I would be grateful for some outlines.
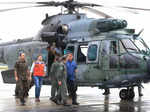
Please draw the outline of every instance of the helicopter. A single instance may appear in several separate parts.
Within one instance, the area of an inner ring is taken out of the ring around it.
[[[82,3],[72,0],[61,2],[56,2],[52,1],[48,2],[35,2],[36,5],[30,7],[35,7],[52,6],[56,7],[61,6],[67,9],[64,13],[62,12],[58,14],[50,16],[46,14],[45,18],[42,22],[43,28],[39,32],[37,36],[31,38],[23,39],[19,39],[15,41],[0,44],[0,62],[7,64],[9,69],[5,71],[2,71],[2,75],[4,83],[15,83],[14,75],[14,66],[15,62],[18,58],[19,52],[25,52],[29,67],[36,58],[38,54],[42,54],[44,60],[47,64],[47,68],[51,69],[50,68],[53,61],[49,54],[49,49],[55,41],[56,46],[63,55],[66,51],[71,51],[78,66],[78,73],[76,74],[77,82],[78,86],[83,86],[98,87],[99,89],[120,88],[127,88],[121,90],[119,94],[120,98],[124,100],[129,99],[133,99],[135,95],[134,91],[134,87],[139,86],[144,82],[146,83],[150,81],[150,72],[148,68],[150,67],[150,59],[149,52],[150,50],[148,46],[140,36],[142,31],[135,35],[135,29],[128,29],[126,20],[112,18],[111,16],[97,10],[97,12],[105,18],[98,19],[92,18],[88,18],[85,13],[79,13],[77,8],[85,8],[91,11],[95,11],[95,10],[90,7],[103,7],[102,5],[87,3]],[[44,84],[50,84],[49,74],[50,76],[49,69],[47,75],[44,79]],[[12,9],[7,9],[5,10],[0,10],[1,11],[8,11]],[[132,9],[132,7],[122,7],[127,8]],[[17,8],[13,10],[20,9],[21,8]],[[27,6],[22,8],[28,8]],[[139,10],[145,10],[144,8]]]

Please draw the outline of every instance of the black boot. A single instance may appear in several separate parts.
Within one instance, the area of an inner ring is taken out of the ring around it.
[[[77,95],[76,94],[72,96],[72,104],[75,105],[79,105],[79,103],[77,101]]]
[[[20,100],[22,106],[26,105],[25,104],[25,101],[22,97]]]

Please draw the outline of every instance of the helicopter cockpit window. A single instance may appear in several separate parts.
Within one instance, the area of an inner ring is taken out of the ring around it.
[[[88,47],[87,45],[82,45],[78,47],[77,60],[77,62],[86,62],[87,51]]]
[[[89,45],[88,54],[88,60],[91,61],[95,61],[97,57],[97,50],[98,46],[94,44],[90,46]]]
[[[127,52],[124,47],[122,43],[121,42],[120,40],[119,43],[119,49],[121,54],[122,54]]]
[[[141,51],[145,51],[146,52],[147,51],[147,47],[145,47],[144,42],[141,41],[143,40],[137,39],[139,40],[134,40],[134,42],[136,45],[140,50]]]
[[[136,47],[132,40],[128,39],[124,39],[122,40],[121,40],[125,48],[128,52],[139,52],[138,48]]]
[[[125,40],[121,40],[119,43],[120,49],[120,55],[121,53],[120,58],[120,68],[131,69],[138,69],[139,67],[139,63],[138,58],[136,58],[132,55],[131,55],[127,52],[138,52],[139,51],[137,47],[133,44],[133,42],[128,39],[123,39]]]

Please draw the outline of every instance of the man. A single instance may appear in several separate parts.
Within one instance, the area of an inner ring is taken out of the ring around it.
[[[56,76],[56,72],[59,66],[59,57],[61,56],[57,55],[56,54],[54,61],[54,62],[51,67],[50,79],[51,81],[51,96],[50,100],[51,100],[56,103],[57,103],[56,94],[58,90],[58,84]]]
[[[67,104],[67,89],[66,80],[67,76],[66,71],[67,73],[66,69],[66,65],[65,67],[66,62],[66,58],[68,57],[64,56],[62,58],[61,56],[61,61],[58,69],[57,70],[57,79],[59,87],[58,92],[58,98],[57,96],[58,99],[63,101],[63,105],[65,106],[69,106],[71,105]]]
[[[32,78],[32,74],[33,74],[35,86],[35,99],[36,97],[35,101],[37,102],[40,102],[40,98],[39,100],[42,85],[43,81],[43,77],[45,76],[46,72],[46,66],[43,60],[42,55],[40,55],[36,58],[38,59],[34,62],[33,62],[30,72],[30,81]]]
[[[27,94],[29,87],[28,89],[28,84],[29,74],[28,67],[27,63],[25,59],[25,53],[21,53],[19,58],[16,62],[14,67],[14,71],[15,79],[17,83],[19,89],[18,90],[18,96],[20,99],[21,104],[24,105],[25,105],[25,100],[26,92]]]
[[[77,96],[76,92],[77,90],[77,86],[76,82],[75,75],[77,71],[77,66],[75,62],[74,60],[73,62],[73,54],[71,53],[69,53],[67,59],[69,61],[66,62],[67,74],[67,83],[68,91],[72,97],[72,104],[75,105],[79,105],[79,103],[77,101]]]

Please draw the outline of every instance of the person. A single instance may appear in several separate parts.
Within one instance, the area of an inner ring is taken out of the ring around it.
[[[76,95],[77,87],[75,75],[77,71],[77,66],[75,62],[74,60],[73,62],[73,54],[71,53],[69,53],[67,59],[66,65],[67,71],[67,85],[68,91],[72,98],[72,104],[75,105],[79,105],[79,103],[77,101],[77,93]]]
[[[14,97],[19,98],[19,86],[18,82],[16,82],[15,93],[13,96],[16,96]],[[28,93],[32,86],[33,86],[34,82],[32,81],[28,81],[28,85],[29,85],[28,91],[26,91],[25,96],[26,97],[30,96],[29,95]],[[19,55],[19,57],[18,60],[20,57]]]
[[[67,89],[66,80],[67,76],[66,71],[67,73],[66,69],[66,65],[65,67],[66,61],[66,56],[62,56],[64,57],[61,57],[61,61],[59,66],[57,70],[57,81],[59,86],[58,93],[58,97],[57,97],[59,101],[60,99],[60,103],[62,99],[62,101],[64,106],[69,106],[71,105],[67,104]]]
[[[51,95],[50,100],[56,103],[57,104],[56,94],[58,90],[58,85],[56,77],[56,72],[59,66],[59,58],[60,56],[59,55],[55,55],[54,63],[52,64],[51,69],[50,77],[51,83]]]
[[[20,53],[20,57],[19,58],[16,62],[14,67],[14,71],[15,79],[17,83],[18,89],[18,96],[20,99],[21,104],[24,105],[25,105],[25,100],[26,92],[27,94],[29,87],[28,89],[28,84],[29,74],[28,67],[27,63],[25,59],[25,53]]]
[[[41,88],[43,81],[43,77],[45,76],[46,72],[46,66],[44,62],[43,60],[42,62],[42,55],[40,55],[36,58],[38,59],[34,62],[33,63],[31,67],[30,74],[30,81],[32,78],[32,73],[33,75],[35,86],[35,100],[36,102],[40,102],[40,98],[39,100]]]

